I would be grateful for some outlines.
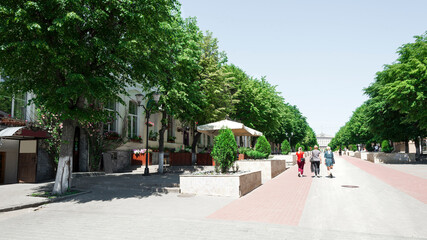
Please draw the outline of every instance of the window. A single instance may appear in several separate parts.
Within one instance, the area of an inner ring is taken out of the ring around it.
[[[167,134],[167,138],[170,139],[170,138],[175,136],[174,127],[174,122],[172,116],[168,116],[168,123]]]
[[[128,124],[128,137],[133,137],[138,136],[137,125],[138,127],[138,107],[137,105],[133,100],[129,101],[129,105]]]
[[[13,116],[14,118],[24,120],[26,119],[26,105],[27,107],[26,98],[26,94],[22,93],[14,96]]]
[[[117,132],[117,128],[116,109],[116,102],[114,101],[110,101],[105,105],[104,109],[108,112],[108,119],[106,123],[104,123],[104,132],[113,131],[113,132]]]

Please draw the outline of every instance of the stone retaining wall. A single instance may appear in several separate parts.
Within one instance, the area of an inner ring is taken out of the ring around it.
[[[286,170],[286,160],[241,160],[235,163],[238,164],[240,170],[243,171],[261,171],[262,177],[262,184],[275,177]]]
[[[187,194],[208,195],[219,196],[240,197],[250,192],[254,189],[261,185],[261,171],[257,171],[255,172],[251,172],[238,174],[222,175],[180,175],[180,189],[181,193]]]
[[[373,162],[376,163],[396,164],[410,163],[415,162],[415,153],[384,153],[380,152],[382,153],[377,153],[374,155],[373,156]]]

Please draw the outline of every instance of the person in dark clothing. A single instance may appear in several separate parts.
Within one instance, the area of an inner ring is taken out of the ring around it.
[[[316,177],[321,177],[319,176],[320,172],[321,156],[321,151],[318,150],[318,146],[316,145],[315,145],[311,155],[311,169],[314,173]]]

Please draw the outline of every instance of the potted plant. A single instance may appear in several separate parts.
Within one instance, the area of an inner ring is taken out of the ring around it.
[[[149,140],[152,141],[157,141],[157,138],[159,134],[160,133],[150,130],[149,135]]]
[[[140,136],[132,136],[129,140],[133,142],[142,142],[142,137]]]
[[[116,140],[120,138],[120,136],[117,132],[111,131],[106,132],[104,134],[104,138],[107,140]]]
[[[168,136],[167,141],[169,143],[175,143],[175,141],[176,137],[174,136]]]
[[[149,127],[153,127],[154,125],[154,123],[150,121],[149,121],[144,124],[148,125]]]
[[[146,158],[147,156],[146,154],[148,154],[148,161],[149,159],[148,164],[151,165],[152,159],[151,152],[152,152],[149,148],[148,152],[147,149],[134,149],[133,152],[131,164],[132,162],[132,165],[145,165]]]

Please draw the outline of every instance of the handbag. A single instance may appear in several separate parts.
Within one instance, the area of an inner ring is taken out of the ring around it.
[[[305,162],[305,158],[301,158],[301,162]]]

